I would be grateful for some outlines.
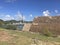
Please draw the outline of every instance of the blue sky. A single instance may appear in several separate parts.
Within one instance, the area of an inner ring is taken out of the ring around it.
[[[10,20],[13,19],[18,20],[19,19],[18,16],[19,14],[21,19],[22,18],[21,15],[23,14],[24,21],[25,20],[32,20],[34,17],[39,16],[49,16],[47,15],[52,16],[57,16],[55,15],[60,14],[60,0],[0,0],[0,19],[6,20]],[[17,13],[20,12],[20,14]]]

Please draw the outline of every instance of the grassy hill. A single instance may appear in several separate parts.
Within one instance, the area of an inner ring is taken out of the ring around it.
[[[46,43],[46,45],[50,44],[48,45],[60,45],[59,42],[60,44],[60,37],[54,37],[56,38],[50,37],[49,37],[42,35],[38,33],[27,32],[23,32],[15,30],[9,30],[0,28],[0,45],[42,45],[40,44],[45,45]]]

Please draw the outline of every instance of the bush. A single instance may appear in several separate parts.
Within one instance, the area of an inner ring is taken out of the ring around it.
[[[52,32],[50,32],[48,27],[45,27],[43,31],[43,33],[44,35],[49,37],[53,36]]]
[[[17,26],[13,25],[8,25],[4,28],[9,29],[16,30],[17,28]]]

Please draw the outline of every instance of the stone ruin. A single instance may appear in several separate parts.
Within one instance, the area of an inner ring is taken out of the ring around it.
[[[34,18],[33,23],[32,23],[29,31],[34,32],[44,33],[43,32],[44,30],[48,30],[54,34],[59,35],[60,35],[60,16],[52,16],[51,18],[43,16],[42,17],[38,17]]]

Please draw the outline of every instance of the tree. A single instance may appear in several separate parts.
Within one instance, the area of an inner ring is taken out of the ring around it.
[[[3,25],[4,23],[4,21],[0,19],[0,25]]]

